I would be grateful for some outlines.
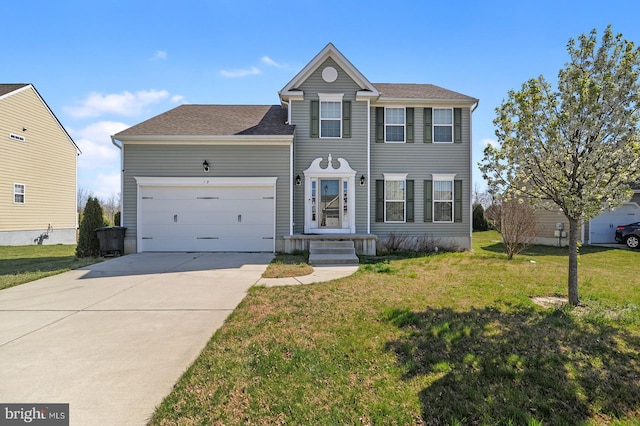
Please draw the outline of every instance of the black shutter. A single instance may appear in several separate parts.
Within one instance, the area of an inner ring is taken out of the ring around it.
[[[311,125],[310,138],[319,138],[319,100],[311,100]]]
[[[462,108],[454,108],[453,122],[454,128],[454,143],[462,143]]]
[[[384,180],[376,180],[376,191],[375,198],[376,200],[375,219],[376,222],[384,222]]]
[[[342,138],[351,138],[351,101],[343,101],[342,108],[342,121],[343,119],[342,126],[343,126],[342,131]]]
[[[462,193],[462,180],[454,180],[454,222],[462,222],[462,198],[463,200]]]
[[[414,180],[407,180],[406,183],[406,222],[414,222]]]
[[[409,143],[414,143],[414,108],[406,108],[406,142]]]
[[[432,180],[424,180],[424,222],[433,222],[433,193],[432,188],[433,184]]]
[[[376,143],[384,143],[384,107],[376,107],[375,111],[376,111],[375,117],[376,121]]]
[[[432,126],[432,108],[424,108],[424,143],[431,143],[433,142],[432,133],[433,135]]]

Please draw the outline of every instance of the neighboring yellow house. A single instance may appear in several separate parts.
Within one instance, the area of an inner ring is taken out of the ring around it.
[[[75,244],[77,224],[76,192],[77,188],[77,156],[81,153],[77,146],[32,84],[0,84],[0,246],[39,244]]]

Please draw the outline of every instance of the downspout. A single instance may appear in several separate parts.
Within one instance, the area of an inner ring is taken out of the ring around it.
[[[113,145],[118,148],[121,152],[120,158],[121,160],[121,164],[120,171],[121,169],[120,200],[120,224],[117,225],[122,227],[123,216],[124,216],[123,212],[123,208],[124,190],[123,192],[124,184],[124,172],[123,155],[122,150],[123,146],[116,143],[116,139],[111,135],[111,140]]]

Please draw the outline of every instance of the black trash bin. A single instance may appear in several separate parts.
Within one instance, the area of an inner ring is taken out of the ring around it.
[[[124,240],[126,227],[112,226],[108,227],[97,228],[96,231],[99,243],[100,256],[108,256],[106,255],[119,256],[124,254]]]

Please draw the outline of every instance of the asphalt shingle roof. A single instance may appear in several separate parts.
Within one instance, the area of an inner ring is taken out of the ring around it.
[[[373,83],[374,87],[380,92],[380,96],[384,98],[411,99],[446,100],[477,101],[475,98],[430,84],[404,84],[382,83]]]
[[[211,136],[218,135],[271,135],[280,136],[293,135],[295,127],[285,124],[288,118],[286,110],[278,105],[182,105],[127,129],[115,135],[115,138],[130,136],[155,135],[180,136],[203,135]]]
[[[10,93],[23,87],[29,85],[27,84],[0,84],[0,96]]]

